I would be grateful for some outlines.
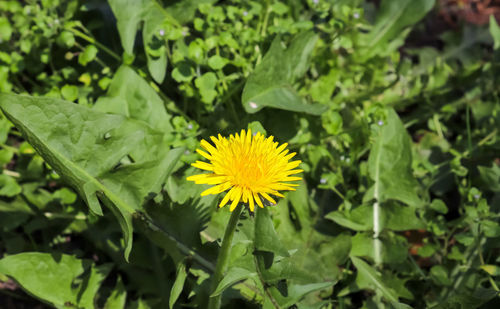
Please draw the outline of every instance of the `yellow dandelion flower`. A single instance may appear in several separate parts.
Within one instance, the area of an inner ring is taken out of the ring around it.
[[[240,201],[248,203],[250,210],[254,211],[254,203],[263,208],[261,197],[273,204],[277,203],[270,195],[284,197],[278,190],[292,190],[299,185],[287,182],[300,180],[301,177],[291,176],[304,171],[297,168],[301,162],[300,160],[289,162],[290,159],[294,157],[295,153],[291,153],[286,149],[287,143],[278,146],[278,142],[273,142],[274,136],[266,138],[260,133],[252,134],[251,130],[242,130],[240,134],[232,135],[228,138],[222,137],[219,133],[218,137],[210,137],[214,145],[203,139],[200,144],[207,152],[199,149],[195,150],[210,162],[197,161],[191,165],[197,168],[211,172],[191,176],[186,179],[199,184],[208,184],[214,186],[202,192],[201,196],[221,193],[228,190],[218,207],[224,207],[231,200],[230,211],[234,210]]]

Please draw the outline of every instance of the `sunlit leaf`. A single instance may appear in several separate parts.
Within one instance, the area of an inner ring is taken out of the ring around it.
[[[99,200],[108,206],[118,219],[125,236],[125,258],[129,255],[132,243],[132,214],[142,209],[143,202],[153,194],[160,191],[163,183],[182,152],[182,148],[170,151],[163,134],[155,131],[146,125],[119,115],[104,114],[69,102],[54,99],[2,94],[0,98],[0,108],[45,160],[71,185],[76,189],[95,213],[102,213]],[[126,157],[134,163],[120,163]]]
[[[280,36],[276,37],[268,51],[253,73],[249,77],[242,94],[242,103],[245,109],[249,113],[254,113],[265,107],[272,107],[287,110],[318,115],[326,110],[326,106],[315,104],[308,104],[297,94],[292,85],[295,79],[305,73],[308,65],[308,59],[317,39],[317,35],[312,32],[305,32],[296,36],[295,38],[287,49],[283,49]]]
[[[102,282],[106,277],[110,269],[109,265],[103,265],[95,267],[91,261],[78,259],[70,255],[61,255],[55,254],[31,252],[8,256],[0,260],[0,273],[7,275],[13,278],[27,291],[31,294],[59,308],[70,305],[85,308],[94,308],[94,299]]]

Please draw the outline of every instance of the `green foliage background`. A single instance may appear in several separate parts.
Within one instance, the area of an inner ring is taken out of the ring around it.
[[[500,74],[500,28],[492,16],[488,27],[462,23],[455,27],[437,26],[441,18],[434,0],[331,1],[319,0],[214,1],[108,0],[0,1],[0,305],[8,300],[34,305],[37,301],[56,308],[159,308],[206,307],[209,296],[222,295],[223,308],[494,308],[499,305],[500,173],[500,114],[498,78]],[[221,240],[230,215],[227,208],[217,210],[218,196],[199,197],[204,188],[185,180],[192,173],[199,139],[220,133],[224,135],[248,128],[271,135],[297,153],[305,173],[297,191],[288,193],[277,205],[253,213],[243,212],[233,240],[227,272],[213,294],[209,286]]]

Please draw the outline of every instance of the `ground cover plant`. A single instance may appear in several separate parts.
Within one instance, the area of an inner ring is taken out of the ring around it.
[[[229,1],[94,0],[1,0],[0,4],[0,308],[495,308],[499,305],[500,113],[498,78],[500,74],[500,3],[496,1],[400,0],[360,1],[295,0]]]

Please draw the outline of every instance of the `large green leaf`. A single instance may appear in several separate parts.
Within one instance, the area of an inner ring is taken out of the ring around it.
[[[123,65],[116,72],[110,85],[106,95],[99,98],[93,108],[98,111],[123,115],[129,118],[144,121],[152,128],[165,133],[172,131],[172,127],[170,123],[170,116],[166,111],[163,101],[152,87],[130,67]]]
[[[375,199],[380,203],[389,199],[395,199],[412,206],[421,206],[421,202],[416,192],[418,183],[413,176],[411,166],[412,161],[411,148],[411,141],[401,121],[396,113],[393,109],[389,109],[386,119],[375,138],[376,139],[369,156],[368,163],[369,174],[374,183],[367,192],[364,198],[365,201]]]
[[[326,110],[325,105],[313,104],[307,104],[297,93],[292,86],[295,79],[304,74],[307,69],[308,63],[308,59],[312,51],[318,36],[311,31],[298,34],[286,50],[282,46],[281,39],[279,36],[275,38],[265,56],[255,70],[249,77],[242,94],[242,103],[245,109],[249,113],[254,113],[267,106],[281,109],[318,115]]]
[[[148,68],[153,78],[156,82],[161,83],[165,77],[167,62],[166,48],[161,33],[162,27],[165,21],[176,22],[164,9],[159,3],[154,0],[108,0],[109,4],[117,20],[117,26],[123,47],[126,53],[132,55],[136,34],[139,28],[140,23],[144,21],[144,26],[142,34],[148,63]]]
[[[418,1],[408,0],[401,0],[397,1],[389,0],[383,0],[378,11],[376,21],[374,26],[363,41],[365,41],[367,50],[366,56],[381,53],[386,54],[395,50],[404,43],[404,36],[409,33],[405,29],[412,26],[424,17],[434,6],[436,0],[422,0]],[[393,41],[393,44],[387,44]]]
[[[132,243],[132,214],[142,209],[143,202],[155,193],[160,191],[163,183],[181,154],[183,149],[169,150],[164,134],[158,132],[143,123],[129,119],[121,115],[104,114],[79,105],[56,99],[0,94],[0,107],[6,115],[44,159],[48,163],[78,191],[95,214],[103,214],[98,198],[108,206],[118,219],[125,237],[125,257],[128,258]]]
[[[318,215],[319,210],[315,202],[309,195],[306,182],[302,181],[296,191],[292,191],[286,194],[286,198],[282,199],[278,202],[277,206],[269,209],[273,216],[276,231],[285,247],[296,251],[291,257],[291,261],[294,268],[308,273],[316,278],[315,282],[322,280],[334,280],[340,273],[339,265],[343,264],[348,257],[351,244],[350,237],[347,233],[338,235],[334,237],[319,232],[315,227],[320,219]],[[330,224],[325,219],[325,223]]]
[[[264,251],[274,253],[280,256],[285,257],[289,256],[288,250],[284,247],[279,238],[274,227],[273,222],[266,208],[258,208],[256,212],[255,225],[255,239],[254,241],[255,249],[259,251]]]
[[[399,264],[405,261],[408,256],[408,242],[403,236],[395,235],[391,233],[387,233],[382,239],[380,246],[380,253],[382,260],[388,264]],[[363,233],[358,233],[351,238],[352,248],[350,254],[352,256],[363,257],[367,257],[373,260],[376,259],[374,247],[373,234]]]
[[[395,291],[387,286],[383,280],[381,275],[373,268],[368,264],[361,259],[355,257],[351,257],[351,259],[358,272],[356,280],[357,285],[361,288],[368,288],[372,290],[380,291],[383,296],[388,300],[393,302],[397,302],[397,295]]]
[[[214,292],[210,295],[213,297],[221,294],[221,293],[232,285],[236,283],[250,278],[255,279],[257,278],[257,272],[252,272],[244,268],[237,267],[233,267],[228,270]]]
[[[393,204],[388,204],[380,209],[380,214],[379,223],[381,228],[386,228],[397,231],[420,229],[425,227],[424,223],[415,215],[415,208]],[[373,229],[373,205],[363,205],[354,209],[349,212],[345,211],[334,211],[324,216],[342,226],[358,231],[367,231]]]
[[[81,308],[94,308],[94,299],[102,282],[110,271],[109,265],[103,265],[96,268],[91,261],[78,259],[70,255],[64,255],[31,252],[8,256],[0,260],[0,273],[11,277],[17,281],[23,288],[31,294],[58,308],[66,308],[70,306]]]

